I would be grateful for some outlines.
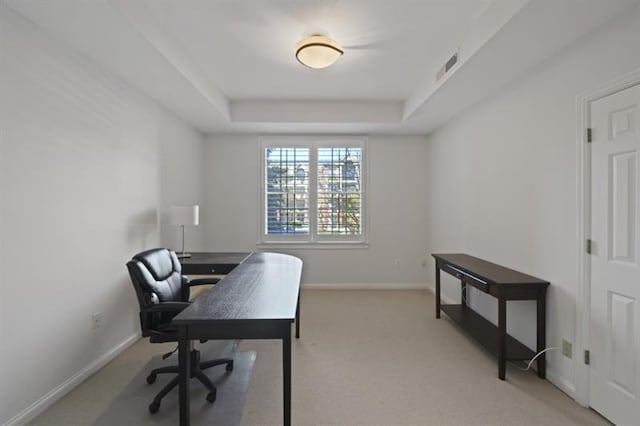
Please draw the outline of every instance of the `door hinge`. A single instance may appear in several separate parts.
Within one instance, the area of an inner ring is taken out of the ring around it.
[[[586,365],[590,365],[590,352],[589,350],[585,350],[584,353],[584,362]]]
[[[592,142],[592,128],[587,128],[586,130],[586,134],[587,142],[590,143]]]
[[[587,239],[586,242],[586,251],[588,254],[592,254],[593,250],[593,242],[591,239]]]

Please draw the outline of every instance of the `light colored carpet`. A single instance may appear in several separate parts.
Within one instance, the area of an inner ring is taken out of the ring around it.
[[[217,397],[214,404],[207,402],[205,398],[209,392],[198,380],[192,380],[190,392],[191,398],[191,426],[213,425],[239,426],[256,356],[255,352],[236,351],[231,355],[232,343],[224,341],[209,341],[199,347],[203,361],[219,358],[226,358],[233,354],[234,367],[232,372],[227,372],[224,365],[216,366],[204,371],[217,388]],[[163,398],[157,414],[150,414],[147,407],[160,390],[176,375],[172,373],[158,375],[154,384],[150,387],[145,380],[149,372],[155,368],[177,364],[177,355],[175,354],[165,360],[161,360],[161,355],[155,355],[133,379],[95,422],[94,426],[130,425],[141,426],[173,426],[179,423],[179,412],[178,391],[172,391]]]
[[[581,407],[550,383],[540,379],[532,372],[524,372],[509,364],[506,382],[497,379],[497,360],[472,341],[443,315],[443,320],[435,320],[433,295],[426,291],[314,291],[303,292],[302,303],[301,338],[293,343],[293,385],[292,416],[294,425],[533,425],[607,425],[607,421],[591,410]],[[87,425],[92,423],[152,356],[166,349],[142,340],[136,344],[36,419],[32,425]],[[257,355],[251,383],[241,422],[243,426],[282,425],[281,345],[276,341],[243,341],[237,350],[255,350]]]

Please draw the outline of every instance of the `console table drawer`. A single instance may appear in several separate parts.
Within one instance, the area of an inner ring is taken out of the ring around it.
[[[479,278],[460,269],[448,264],[443,264],[441,269],[446,272],[450,274],[464,282],[480,290],[485,292],[489,292],[489,286],[487,282]]]

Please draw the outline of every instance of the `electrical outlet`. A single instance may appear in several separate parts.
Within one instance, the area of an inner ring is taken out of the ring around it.
[[[91,318],[92,320],[92,329],[96,329],[100,328],[102,320],[101,315],[101,313],[94,313]]]
[[[562,342],[562,355],[570,359],[572,358],[572,343],[568,342],[568,341],[563,339]]]

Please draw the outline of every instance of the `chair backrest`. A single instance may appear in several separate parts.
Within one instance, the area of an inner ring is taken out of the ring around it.
[[[126,264],[136,293],[141,311],[140,316],[142,332],[143,336],[148,336],[151,331],[156,330],[160,327],[169,323],[173,315],[155,313],[151,314],[142,311],[158,303],[177,301],[187,301],[188,295],[185,295],[183,282],[184,278],[181,273],[181,265],[174,251],[164,248],[155,248],[137,254]]]

